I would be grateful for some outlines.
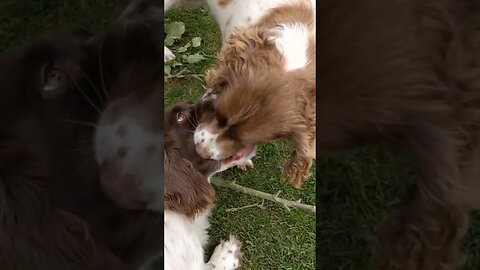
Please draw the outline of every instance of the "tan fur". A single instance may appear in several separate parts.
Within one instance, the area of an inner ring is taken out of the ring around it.
[[[235,29],[218,55],[218,63],[208,71],[206,76],[207,88],[219,95],[215,113],[228,120],[226,127],[219,127],[216,119],[213,115],[201,121],[210,130],[221,130],[225,133],[235,136],[221,136],[217,137],[217,143],[224,153],[233,154],[246,144],[255,144],[269,141],[279,138],[287,138],[295,144],[296,149],[284,167],[284,175],[290,183],[299,188],[304,180],[310,176],[310,169],[316,151],[311,151],[315,144],[316,96],[315,65],[315,38],[313,34],[309,41],[308,56],[312,59],[306,68],[288,72],[283,70],[284,60],[273,42],[270,29],[279,23],[300,22],[313,26],[313,13],[307,4],[301,3],[294,5],[275,8],[256,25],[248,28]]]
[[[315,21],[313,16],[311,3],[308,1],[300,1],[291,5],[281,6],[270,10],[257,24],[258,26],[269,27],[274,27],[278,24],[283,23],[303,23],[310,27],[315,27]]]
[[[233,2],[233,0],[219,0],[218,3],[219,6],[223,8],[227,6]]]

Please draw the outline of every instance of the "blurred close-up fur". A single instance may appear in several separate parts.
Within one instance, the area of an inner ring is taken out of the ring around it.
[[[159,4],[160,13],[153,16],[139,14],[112,20],[106,31],[93,34],[80,29],[47,35],[43,37],[25,41],[26,45],[3,52],[0,64],[1,74],[0,111],[3,117],[0,126],[0,268],[6,270],[47,269],[56,270],[83,269],[134,269],[141,266],[152,256],[161,253],[163,215],[149,210],[131,210],[120,207],[109,197],[100,183],[94,153],[93,136],[100,114],[110,103],[118,99],[151,100],[161,91],[162,83],[161,75],[162,33],[156,30],[163,27],[163,12]],[[4,6],[12,11],[22,7],[14,4]],[[162,117],[157,117],[156,127],[163,128]],[[156,102],[161,105],[161,99],[157,97]]]
[[[431,0],[383,1],[374,0],[348,1],[325,0],[319,2],[318,29],[318,84],[318,124],[320,131],[317,138],[320,157],[327,158],[361,145],[379,145],[406,155],[413,165],[417,178],[415,182],[390,214],[390,219],[379,229],[374,254],[380,269],[457,269],[464,261],[461,250],[462,240],[468,228],[470,211],[480,207],[479,143],[480,105],[480,39],[480,1]],[[320,257],[329,255],[321,253],[322,235],[317,243]],[[320,196],[320,204],[332,204],[329,199]],[[316,232],[322,231],[322,220]]]

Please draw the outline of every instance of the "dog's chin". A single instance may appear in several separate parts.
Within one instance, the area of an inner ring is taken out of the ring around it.
[[[222,163],[227,164],[233,163],[238,161],[241,160],[246,160],[253,156],[255,153],[256,149],[256,145],[254,144],[249,144],[244,147],[229,157],[225,159],[222,160]]]

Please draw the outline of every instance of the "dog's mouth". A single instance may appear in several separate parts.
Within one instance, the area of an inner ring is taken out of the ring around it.
[[[244,159],[248,159],[248,157],[252,155],[256,149],[256,145],[252,144],[249,144],[244,147],[231,156],[223,160],[223,163],[227,164],[230,163],[240,160]]]

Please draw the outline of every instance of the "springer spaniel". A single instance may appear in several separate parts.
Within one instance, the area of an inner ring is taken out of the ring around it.
[[[101,164],[101,180],[104,191],[116,202],[123,207],[131,209],[147,208],[164,213],[164,257],[165,269],[236,269],[240,266],[241,256],[241,244],[234,236],[218,245],[208,263],[204,263],[204,247],[208,239],[209,218],[215,198],[215,192],[208,179],[212,174],[226,169],[236,164],[223,164],[219,161],[202,159],[196,153],[193,146],[193,133],[198,111],[196,104],[181,103],[165,111],[163,125],[160,117],[162,106],[157,105],[162,102],[160,92],[153,88],[140,99],[129,97],[112,100],[100,119],[95,136],[97,161]],[[145,269],[160,259],[159,255],[150,257],[140,269]],[[163,172],[164,181],[162,189],[162,169],[159,165],[162,157],[162,127],[165,131],[163,153]]]
[[[257,144],[281,138],[289,139],[295,146],[295,151],[285,165],[283,173],[288,182],[299,188],[311,174],[310,170],[316,155],[316,117],[315,44],[315,0],[229,0],[207,0],[208,5],[220,27],[224,44],[218,56],[218,63],[208,71],[206,76],[207,90],[202,99],[211,101],[208,114],[204,114],[200,120],[194,136],[197,153],[204,158],[209,159],[232,161],[244,159],[249,156]],[[165,0],[165,10],[191,1]],[[165,47],[164,57],[166,61],[173,58],[171,52]]]

